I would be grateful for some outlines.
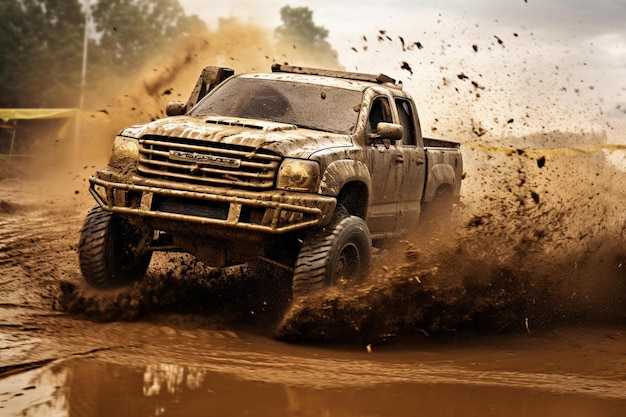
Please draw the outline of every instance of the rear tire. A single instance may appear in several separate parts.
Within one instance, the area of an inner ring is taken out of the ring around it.
[[[364,220],[356,216],[351,216],[344,211],[340,211],[330,226],[325,229],[308,233],[296,261],[293,280],[293,296],[304,296],[331,286],[342,285],[348,283],[356,283],[366,279],[371,267],[372,253],[372,243],[368,228]]]
[[[95,206],[88,213],[82,229],[78,248],[80,268],[84,279],[93,286],[103,288],[123,285],[142,279],[151,260],[152,252],[136,254],[136,248],[142,238],[142,232],[131,224],[124,217],[104,210],[99,206]]]
[[[430,203],[423,203],[419,223],[420,230],[425,233],[434,233],[447,229],[452,221],[455,210],[455,206],[458,202],[459,198],[452,195],[451,191],[439,189]]]

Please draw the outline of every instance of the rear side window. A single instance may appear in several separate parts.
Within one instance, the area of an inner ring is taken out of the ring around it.
[[[395,101],[398,112],[399,118],[399,123],[403,126],[403,130],[402,145],[416,145],[416,129],[414,119],[414,114],[410,100],[398,98]]]

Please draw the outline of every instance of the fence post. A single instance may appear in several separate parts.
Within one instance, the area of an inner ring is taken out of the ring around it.
[[[10,144],[9,155],[9,159],[11,159],[13,154],[14,144],[16,135],[17,127],[17,119],[13,119],[13,130]]]

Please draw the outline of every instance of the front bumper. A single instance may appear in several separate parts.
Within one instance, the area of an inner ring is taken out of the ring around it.
[[[336,198],[314,194],[306,194],[279,190],[263,191],[252,191],[195,186],[166,181],[152,180],[139,177],[118,178],[105,168],[90,178],[90,193],[104,210],[124,214],[169,221],[182,222],[274,234],[281,234],[315,226],[323,226],[330,221],[336,205]]]

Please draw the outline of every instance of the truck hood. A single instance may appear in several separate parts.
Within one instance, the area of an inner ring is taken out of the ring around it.
[[[247,146],[266,149],[288,157],[307,159],[317,151],[334,147],[345,147],[352,146],[352,141],[350,136],[297,127],[296,125],[260,120],[215,116],[201,118],[188,116],[175,116],[143,124],[135,125],[124,128],[118,135],[138,139],[148,135],[164,136],[202,140]]]

